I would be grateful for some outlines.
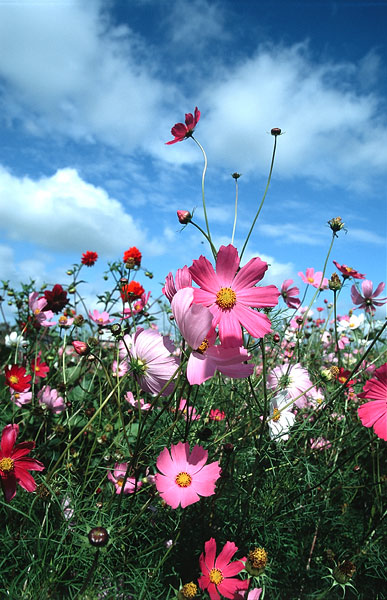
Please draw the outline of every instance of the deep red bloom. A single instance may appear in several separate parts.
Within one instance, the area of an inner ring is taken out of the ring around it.
[[[16,485],[17,483],[26,490],[31,492],[36,489],[36,484],[33,478],[28,471],[31,470],[42,471],[45,467],[41,462],[34,459],[25,457],[35,446],[35,441],[28,441],[15,445],[16,438],[19,432],[19,426],[15,424],[9,424],[3,429],[0,450],[0,470],[1,484],[6,502],[10,502],[16,493]]]
[[[92,251],[86,251],[86,252],[82,254],[81,263],[89,267],[94,265],[98,258],[98,254],[96,252]]]
[[[68,302],[67,293],[60,284],[56,284],[51,291],[47,289],[44,293],[44,296],[47,302],[45,309],[53,312],[57,314],[65,307]]]
[[[203,590],[207,590],[211,600],[220,600],[219,591],[225,598],[234,599],[236,591],[246,590],[249,585],[249,579],[241,580],[233,577],[245,568],[244,562],[246,557],[236,561],[230,562],[233,556],[238,549],[236,545],[232,542],[227,541],[224,547],[216,559],[216,543],[213,537],[205,543],[205,552],[201,554],[199,560],[202,576],[198,579],[199,587]]]
[[[362,393],[358,394],[358,398],[365,398],[372,400],[362,405],[358,409],[358,414],[363,425],[367,427],[373,427],[375,434],[382,439],[387,440],[387,362],[373,372],[375,377],[366,382]]]
[[[45,378],[50,370],[48,365],[44,362],[40,361],[41,352],[39,352],[37,358],[31,362],[30,366],[32,370],[35,374],[35,377],[40,378]]]
[[[350,370],[346,370],[342,367],[340,367],[339,370],[338,374],[336,376],[337,382],[338,380],[341,384],[345,384],[347,388],[348,387],[349,387],[355,383],[356,383],[356,380],[349,380],[348,378],[350,374]]]
[[[185,114],[185,124],[181,123],[178,123],[173,126],[170,133],[174,136],[174,140],[165,143],[169,145],[173,144],[192,136],[195,128],[200,118],[200,112],[196,106],[193,116],[192,113]]]
[[[142,255],[140,251],[135,247],[131,247],[126,251],[125,252],[123,256],[123,262],[127,264],[131,269],[135,266],[139,267],[141,264]]]
[[[26,375],[26,368],[16,365],[11,366],[6,366],[5,371],[6,384],[17,392],[24,392],[29,390],[30,388],[31,375]]]
[[[121,297],[124,302],[126,301],[128,302],[140,298],[145,291],[143,287],[137,281],[132,281],[128,284],[122,286],[121,291]]]
[[[355,279],[365,279],[365,275],[360,273],[354,269],[345,265],[341,265],[336,261],[334,260],[333,262],[337,268],[342,274],[344,278],[345,279],[346,279],[351,277]]]

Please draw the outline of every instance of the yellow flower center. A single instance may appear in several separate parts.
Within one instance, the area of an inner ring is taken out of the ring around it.
[[[236,303],[236,296],[235,291],[228,287],[222,287],[218,292],[216,296],[216,302],[219,307],[223,309],[231,309]]]
[[[192,478],[188,473],[184,472],[180,472],[177,476],[175,480],[176,484],[180,487],[184,488],[190,486],[192,481]]]
[[[117,485],[120,487],[124,486],[123,485],[124,477],[118,477],[116,481]]]
[[[36,308],[34,311],[35,316],[36,315],[40,314],[41,310],[40,312],[40,309]]]
[[[205,338],[198,348],[197,351],[202,354],[204,354],[206,350],[207,350],[209,346],[209,342],[208,342],[207,338]]]
[[[59,317],[59,323],[62,324],[66,324],[67,322],[67,317],[62,315],[63,316]]]
[[[181,591],[184,597],[187,598],[194,598],[197,592],[197,585],[192,582],[191,582],[184,585]]]
[[[312,277],[308,277],[307,280],[309,283],[313,283],[314,282],[314,278]]]
[[[210,570],[209,576],[210,582],[216,584],[216,585],[220,584],[223,580],[223,576],[221,571],[218,569],[214,568]]]
[[[12,471],[14,467],[14,460],[8,457],[7,457],[0,459],[0,470],[6,473]]]
[[[273,413],[272,420],[276,422],[280,419],[280,412],[278,408],[274,408],[273,411]]]
[[[14,375],[12,375],[9,377],[9,381],[13,384],[17,384],[19,381],[19,380],[18,376]]]
[[[248,557],[248,559],[254,568],[259,569],[261,569],[265,567],[267,563],[267,553],[264,548],[255,548],[254,550],[249,552]]]

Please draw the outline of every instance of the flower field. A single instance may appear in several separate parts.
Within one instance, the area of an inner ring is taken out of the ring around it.
[[[321,265],[306,265],[298,280],[285,279],[280,287],[264,282],[270,266],[258,256],[243,262],[248,242],[267,198],[281,129],[272,128],[273,152],[267,186],[242,247],[233,245],[237,211],[230,243],[216,247],[212,238],[205,197],[206,153],[194,135],[201,118],[198,107],[172,128],[172,143],[195,143],[204,158],[202,194],[205,225],[203,229],[188,210],[176,211],[182,228],[195,228],[205,243],[203,253],[174,273],[165,271],[165,283],[157,298],[146,289],[152,274],[143,268],[141,248],[122,248],[122,257],[107,264],[106,279],[114,284],[98,296],[98,309],[87,306],[83,295],[89,271],[103,257],[87,249],[57,285],[35,289],[34,282],[12,286],[7,280],[1,283],[1,442],[0,451],[2,552],[0,558],[0,597],[13,599],[142,600],[196,599],[265,600],[360,598],[366,600],[386,598],[385,555],[387,396],[386,321],[379,318],[386,301],[383,281],[375,286],[366,275],[333,259],[335,238],[345,234],[344,219],[327,214],[327,249]],[[338,298],[353,306],[344,314],[338,314]],[[6,302],[13,307],[12,320],[2,310]],[[234,172],[236,191],[240,174]]]

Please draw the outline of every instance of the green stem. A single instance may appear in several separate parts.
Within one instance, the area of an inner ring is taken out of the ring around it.
[[[217,253],[215,248],[213,245],[212,241],[200,226],[195,223],[191,220],[190,223],[198,229],[207,240],[209,242],[211,249],[212,252],[215,259],[216,260]]]
[[[337,300],[336,293],[337,295],[337,290],[333,290],[334,294],[334,324],[335,338],[337,351],[338,359],[338,367],[340,368],[342,367],[341,354],[339,346],[338,334],[337,327]]]
[[[238,181],[239,180],[235,179],[236,190],[235,203],[235,212],[233,228],[231,242],[232,245],[234,245],[234,239],[236,226],[237,218],[238,197]]]
[[[201,150],[204,158],[204,164],[202,176],[202,195],[203,209],[205,220],[208,237],[210,244],[212,252],[214,253],[214,248],[211,239],[211,237],[207,215],[205,199],[205,188],[204,186],[205,182],[205,178],[207,167],[208,162],[207,161],[207,157],[203,147],[193,135],[192,138]],[[214,254],[214,258],[216,258],[216,254]]]

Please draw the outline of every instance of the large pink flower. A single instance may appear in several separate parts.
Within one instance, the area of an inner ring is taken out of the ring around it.
[[[16,485],[17,483],[27,491],[31,492],[36,489],[36,484],[33,478],[28,471],[30,470],[41,471],[46,467],[39,461],[25,456],[35,447],[35,441],[28,441],[15,445],[15,442],[19,432],[19,426],[10,424],[4,427],[2,434],[0,453],[0,471],[1,483],[6,502],[10,502],[16,494]]]
[[[363,425],[367,427],[373,427],[375,434],[382,439],[387,440],[387,362],[374,371],[375,378],[369,379],[363,388],[363,392],[357,395],[361,398],[373,399],[372,401],[365,403],[358,408],[358,414]]]
[[[168,145],[174,144],[187,138],[191,137],[198,122],[200,118],[200,112],[196,106],[195,108],[194,115],[190,113],[185,114],[185,123],[178,123],[173,126],[170,133],[174,136],[174,139],[165,143]]]
[[[65,410],[66,406],[63,397],[61,397],[56,389],[52,388],[48,385],[46,385],[38,392],[37,396],[40,405],[45,405],[49,409],[55,414],[59,414]]]
[[[227,541],[225,545],[216,559],[216,542],[213,537],[205,543],[205,552],[201,554],[199,560],[202,576],[198,579],[199,587],[209,593],[211,600],[220,600],[220,594],[226,598],[230,599],[234,599],[236,593],[247,589],[249,585],[249,579],[241,580],[234,577],[244,569],[244,561],[246,561],[246,557],[236,561],[230,562],[232,558],[238,549],[234,542]]]
[[[306,269],[306,273],[305,276],[302,272],[298,272],[298,274],[301,278],[304,283],[311,285],[316,288],[319,288],[320,290],[328,288],[328,279],[323,277],[322,271],[315,272],[313,267]]]
[[[191,453],[188,443],[180,442],[176,445],[171,445],[171,455],[166,447],[158,457],[156,465],[160,473],[156,474],[155,481],[157,489],[164,501],[174,509],[181,504],[183,508],[200,500],[200,496],[212,496],[215,492],[215,482],[219,478],[221,470],[217,461],[207,465],[208,452],[201,446],[195,445]]]
[[[373,282],[369,280],[364,280],[361,285],[362,291],[362,296],[358,291],[355,285],[352,286],[351,291],[351,296],[353,304],[360,305],[356,308],[364,308],[366,313],[374,313],[377,306],[381,306],[387,302],[387,298],[379,298],[377,302],[375,298],[381,294],[385,287],[385,283],[381,282],[377,287],[375,291],[373,291]]]
[[[261,338],[271,330],[271,323],[267,316],[250,308],[274,307],[278,302],[279,290],[273,285],[258,288],[254,285],[262,279],[269,265],[257,257],[252,259],[243,267],[239,270],[239,259],[237,250],[233,245],[219,247],[216,263],[216,273],[210,262],[203,256],[194,261],[189,270],[194,281],[199,285],[201,289],[194,289],[194,302],[209,307],[213,316],[212,327],[219,326],[219,335],[222,345],[227,348],[242,346],[243,342],[241,325],[255,338]]]

